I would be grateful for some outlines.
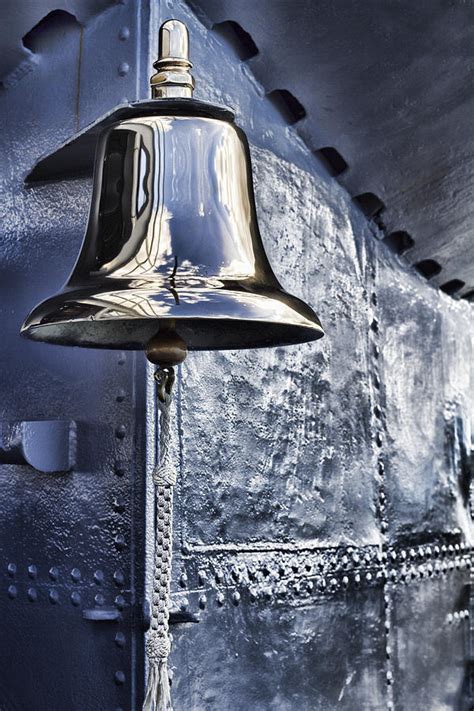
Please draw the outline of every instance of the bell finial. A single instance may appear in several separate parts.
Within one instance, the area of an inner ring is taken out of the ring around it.
[[[153,65],[158,72],[151,77],[150,83],[153,99],[166,98],[192,98],[194,86],[194,79],[190,73],[192,64],[189,60],[189,37],[186,25],[178,20],[170,19],[161,25],[159,33],[159,58]]]

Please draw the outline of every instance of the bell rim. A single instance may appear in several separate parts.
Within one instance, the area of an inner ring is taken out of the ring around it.
[[[67,346],[76,346],[117,350],[142,350],[152,336],[171,323],[187,343],[189,351],[214,350],[232,350],[284,346],[317,340],[325,335],[318,317],[304,301],[279,289],[270,289],[261,294],[251,291],[230,291],[223,289],[197,289],[192,292],[193,298],[200,293],[213,300],[211,312],[203,313],[201,299],[194,305],[188,305],[186,313],[180,313],[178,306],[165,315],[140,316],[132,315],[92,319],[88,317],[58,318],[58,311],[68,305],[78,310],[95,299],[103,301],[109,296],[117,295],[117,291],[97,291],[83,290],[65,291],[44,301],[34,308],[25,320],[20,331],[21,335],[32,340]],[[137,294],[142,301],[148,298],[150,303],[159,302],[159,296],[154,290],[124,290],[128,296]],[[165,296],[171,303],[172,290],[164,289],[159,292],[162,304]],[[229,305],[241,310],[233,316],[229,314]],[[285,318],[277,313],[276,305],[283,311]]]

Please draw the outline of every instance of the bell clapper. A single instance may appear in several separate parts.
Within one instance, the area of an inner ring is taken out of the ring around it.
[[[149,340],[145,348],[146,357],[152,363],[158,366],[154,376],[157,383],[157,395],[160,402],[164,402],[167,396],[170,397],[175,379],[175,372],[174,367],[182,363],[185,359],[187,355],[187,346],[184,340],[171,328],[167,328],[160,331]]]

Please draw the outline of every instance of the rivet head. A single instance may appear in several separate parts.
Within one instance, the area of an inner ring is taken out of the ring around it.
[[[125,675],[123,671],[116,671],[114,675],[114,680],[117,685],[122,685],[124,684],[126,679]]]
[[[120,30],[118,34],[118,36],[121,41],[125,41],[129,39],[130,35],[130,31],[128,27],[127,26],[123,26]]]
[[[57,590],[51,590],[49,593],[49,599],[52,604],[57,604],[59,600],[59,594]]]
[[[18,593],[17,589],[15,585],[10,585],[8,588],[8,597],[13,600],[14,599],[16,598]]]
[[[233,593],[232,597],[232,601],[235,606],[239,605],[241,598],[240,593],[236,591],[236,592]]]
[[[115,603],[116,607],[120,610],[124,609],[126,605],[126,601],[124,597],[121,595],[117,595],[115,598]]]
[[[118,587],[123,587],[125,580],[125,576],[123,571],[119,569],[117,569],[113,574],[113,579],[115,583]]]
[[[126,394],[125,390],[122,388],[120,388],[117,392],[116,397],[116,401],[118,402],[122,402],[125,400]]]
[[[102,584],[104,580],[104,576],[105,578],[103,571],[99,570],[96,570],[93,577],[94,577],[94,582],[97,584]]]
[[[126,62],[121,62],[118,67],[117,71],[120,76],[125,76],[129,73],[130,67],[128,63]]]
[[[241,578],[241,573],[237,567],[236,565],[232,566],[231,573],[232,577],[236,582],[240,582]]]
[[[78,583],[81,579],[81,573],[79,569],[77,568],[73,568],[71,571],[71,578],[74,582]]]
[[[207,575],[205,570],[199,570],[198,573],[198,584],[202,586],[203,585],[205,584],[207,579]]]
[[[38,596],[37,592],[35,588],[29,588],[27,592],[27,596],[29,601],[34,602],[37,600]]]
[[[180,577],[179,580],[179,585],[183,588],[185,588],[187,586],[188,578],[186,573],[184,572],[183,572]]]
[[[120,439],[124,439],[126,435],[126,430],[127,432],[125,425],[121,425],[117,426],[115,430],[115,434],[116,438]]]
[[[250,565],[249,567],[248,565],[248,575],[250,580],[255,580],[257,576],[257,570],[255,566],[254,565]]]
[[[205,595],[201,595],[199,598],[199,605],[200,609],[204,610],[206,606],[207,602],[207,599]]]
[[[105,601],[105,598],[103,594],[99,593],[95,595],[94,600],[96,605],[100,606],[104,605]]]
[[[116,645],[120,648],[124,647],[126,643],[126,639],[124,634],[122,632],[118,632],[115,636],[114,640]]]
[[[113,506],[114,510],[118,513],[122,513],[126,510],[126,506],[124,502],[121,498],[117,497],[115,497],[113,502]]]
[[[75,606],[76,606],[80,605],[81,601],[81,597],[79,593],[77,592],[73,592],[70,597],[71,603]]]
[[[51,567],[49,571],[49,576],[53,581],[57,581],[59,577],[59,571],[57,567]]]
[[[126,464],[125,462],[121,461],[117,461],[115,464],[115,474],[120,477],[123,477],[125,474],[127,469]]]
[[[7,571],[9,576],[12,577],[14,577],[17,571],[17,567],[16,564],[12,563],[9,563],[7,567]]]
[[[119,534],[115,536],[115,544],[118,550],[122,550],[125,549],[126,545],[125,537],[123,535]]]
[[[28,568],[28,576],[32,579],[36,579],[38,574],[38,571],[36,566],[34,565],[29,565]]]
[[[219,592],[216,596],[216,601],[218,606],[221,607],[223,606],[225,601],[225,597],[223,593]]]

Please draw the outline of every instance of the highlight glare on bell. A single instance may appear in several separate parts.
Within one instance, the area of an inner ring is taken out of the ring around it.
[[[284,291],[275,277],[264,250],[257,223],[248,143],[244,134],[233,122],[233,115],[228,109],[192,99],[194,83],[189,71],[187,28],[173,19],[163,25],[160,34],[160,59],[154,64],[158,71],[151,81],[154,100],[130,105],[128,117],[106,128],[98,140],[90,216],[82,250],[72,274],[61,293],[37,306],[26,320],[21,332],[32,339],[60,344],[107,348],[142,349],[159,331],[173,329],[191,350],[234,349],[282,345],[314,340],[324,335],[317,317],[308,305]]]

